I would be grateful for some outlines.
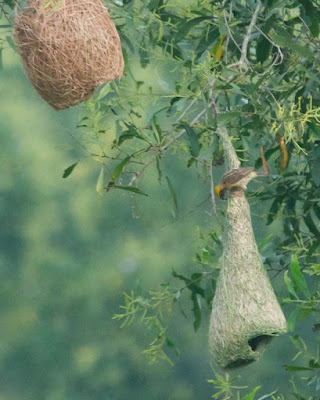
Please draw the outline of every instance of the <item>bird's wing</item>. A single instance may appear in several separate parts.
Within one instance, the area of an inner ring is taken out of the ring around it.
[[[250,174],[250,173],[254,171],[254,168],[252,167],[242,167],[244,168],[234,169],[228,171],[223,175],[222,180],[222,184],[234,184],[238,182],[243,178]]]

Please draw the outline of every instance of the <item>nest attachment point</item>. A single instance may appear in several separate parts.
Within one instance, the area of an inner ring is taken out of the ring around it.
[[[29,8],[17,13],[14,34],[20,56],[29,79],[42,98],[48,102],[54,109],[59,110],[67,108],[89,99],[96,87],[104,83],[122,77],[124,63],[119,36],[106,8],[100,0],[29,0]]]

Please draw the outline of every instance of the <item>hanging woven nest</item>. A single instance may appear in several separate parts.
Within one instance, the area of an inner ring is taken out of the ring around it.
[[[107,10],[101,0],[29,0],[29,8],[17,14],[15,25],[14,34],[20,56],[29,79],[42,98],[48,102],[54,109],[59,110],[67,108],[89,99],[96,87],[104,83],[121,77],[123,72],[124,64],[119,36]]]
[[[286,321],[262,262],[255,239],[252,227],[250,209],[243,190],[240,188],[230,193],[228,202],[226,220],[226,226],[223,239],[223,252],[220,273],[213,302],[209,334],[209,346],[214,359],[220,367],[228,369],[246,365],[258,359],[271,339],[275,336],[286,332]],[[229,169],[238,168],[239,163],[226,131],[220,130],[219,135],[223,142]]]

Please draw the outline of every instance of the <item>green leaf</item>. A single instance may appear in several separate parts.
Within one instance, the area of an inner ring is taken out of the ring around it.
[[[194,316],[195,319],[193,324],[194,328],[194,329],[196,332],[199,328],[201,324],[201,308],[200,306],[201,304],[197,294],[193,292],[191,296],[192,301],[193,303],[193,307],[192,309]]]
[[[304,8],[306,12],[306,14],[310,19],[311,24],[309,24],[309,28],[312,34],[315,39],[319,34],[319,13],[317,8],[313,6],[312,1],[310,0],[300,0],[300,2]]]
[[[292,37],[288,31],[282,27],[278,25],[274,25],[273,28],[274,30],[270,32],[270,36],[273,41],[277,44],[282,47],[288,47],[302,57],[310,59],[313,57],[313,53],[309,48],[301,46],[292,40]]]
[[[272,233],[270,234],[260,243],[259,248],[258,246],[259,251],[264,248],[264,246],[268,243],[270,239],[273,235]]]
[[[169,189],[171,193],[176,210],[178,210],[178,201],[176,193],[171,181],[168,176],[164,177],[166,178],[168,185]]]
[[[12,50],[16,51],[16,48],[14,40],[11,38],[13,37],[7,36],[6,35],[6,39],[9,45],[12,49]]]
[[[257,391],[261,388],[261,386],[257,386],[250,394],[245,395],[242,399],[243,400],[254,400],[255,395]]]
[[[155,138],[157,143],[160,143],[162,139],[162,134],[160,126],[156,123],[156,119],[155,115],[154,115],[151,120],[151,125],[154,135]]]
[[[230,122],[234,122],[242,115],[241,112],[235,111],[232,111],[224,113],[218,115],[217,119],[217,123],[222,125],[226,124]]]
[[[125,158],[114,168],[114,169],[111,175],[110,181],[109,184],[111,183],[115,183],[117,179],[118,179],[121,174],[124,167],[128,162],[130,160],[130,156],[129,156]]]
[[[128,36],[122,31],[120,30],[118,30],[119,35],[122,43],[123,41],[128,47],[131,52],[134,53],[134,47]],[[118,29],[118,26],[117,27]]]
[[[295,329],[296,323],[298,319],[301,315],[302,310],[301,309],[300,307],[297,307],[290,315],[287,320],[287,327],[289,332],[293,332]]]
[[[120,146],[124,141],[129,140],[134,138],[143,139],[140,135],[136,134],[130,133],[127,131],[125,131],[119,138],[118,143],[116,143]]]
[[[262,36],[258,42],[256,52],[257,50],[257,60],[262,63],[264,63],[270,56],[272,48],[272,44],[270,42],[266,37]]]
[[[270,208],[268,215],[267,221],[267,225],[271,224],[275,219],[276,218],[281,206],[283,201],[284,201],[285,196],[277,196],[273,202]]]
[[[109,188],[115,189],[119,189],[132,192],[138,194],[146,196],[148,196],[149,195],[145,193],[139,189],[134,187],[129,186],[125,186],[113,185]]]
[[[298,298],[298,297],[295,290],[292,282],[289,276],[288,275],[288,271],[285,271],[284,276],[284,280],[288,291],[294,298]]]
[[[77,165],[79,163],[77,162],[73,164],[72,165],[65,169],[62,177],[65,178],[66,178],[71,175],[71,174]]]
[[[178,357],[181,353],[180,351],[176,346],[170,339],[166,337],[166,343],[167,347],[171,348]]]
[[[186,130],[187,136],[189,140],[190,144],[190,152],[193,157],[197,157],[199,153],[200,149],[200,144],[198,138],[198,136],[194,128],[185,123],[180,125]]]
[[[317,332],[320,331],[320,323],[315,323],[317,324],[314,324],[312,328],[313,332]]]
[[[314,146],[314,147],[310,154],[310,165],[311,173],[313,180],[317,186],[320,186],[320,146]]]
[[[104,167],[101,167],[101,168],[98,180],[96,186],[96,190],[101,198],[103,192],[104,186]]]
[[[154,11],[155,10],[159,7],[160,1],[161,0],[150,0],[150,3],[148,4],[148,8],[150,11]]]
[[[160,162],[160,158],[158,155],[156,158],[156,166],[158,173],[158,178],[159,182],[161,182],[162,176],[162,172]]]
[[[211,47],[218,38],[219,38],[220,34],[218,27],[212,26],[208,29],[206,26],[201,35],[199,41],[199,42],[195,50],[196,56],[196,60],[198,60],[204,52],[205,51],[211,49]]]
[[[176,42],[180,42],[188,33],[194,26],[198,25],[198,24],[203,21],[212,18],[208,16],[204,16],[202,17],[198,17],[183,23],[180,26],[179,24],[179,29],[175,37]]]
[[[288,371],[312,371],[312,369],[306,367],[294,366],[284,365],[283,367]]]
[[[320,365],[319,364],[315,359],[310,359],[309,362],[309,367],[315,369],[320,369]]]
[[[264,400],[271,397],[272,396],[277,393],[277,390],[274,391],[268,394],[264,395],[258,399],[256,400]]]
[[[291,265],[290,267],[292,276],[295,283],[301,292],[308,298],[310,298],[310,294],[306,281],[302,272],[300,268],[297,256],[294,253],[291,258]]]
[[[201,304],[199,296],[205,299],[205,291],[202,287],[198,285],[203,276],[201,273],[196,273],[192,274],[191,279],[184,276],[173,271],[172,274],[174,277],[179,279],[185,282],[187,287],[191,292],[191,298],[193,305],[192,311],[195,318],[194,323],[194,327],[195,331],[200,327],[201,323]]]
[[[320,233],[315,223],[314,222],[310,212],[309,212],[305,215],[304,215],[303,219],[310,232],[312,233],[318,238]]]
[[[140,64],[142,68],[146,68],[150,62],[149,54],[147,50],[146,49],[146,45],[145,41],[143,41],[139,49]]]

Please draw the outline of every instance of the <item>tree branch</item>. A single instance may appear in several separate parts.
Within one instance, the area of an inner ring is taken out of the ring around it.
[[[229,68],[239,67],[241,68],[246,63],[251,70],[252,68],[247,58],[248,46],[250,38],[251,35],[254,27],[255,27],[257,19],[261,6],[261,2],[259,2],[252,17],[251,21],[246,34],[243,40],[243,42],[241,48],[240,47],[236,42],[232,35],[225,13],[224,16],[225,22],[230,36],[234,43],[241,53],[241,57],[240,57],[239,61],[233,64],[229,65]]]
[[[210,195],[212,207],[212,211],[211,212],[215,214],[217,217],[217,212],[216,205],[214,189],[214,184],[212,166],[212,162],[211,160],[209,167],[210,185]]]

